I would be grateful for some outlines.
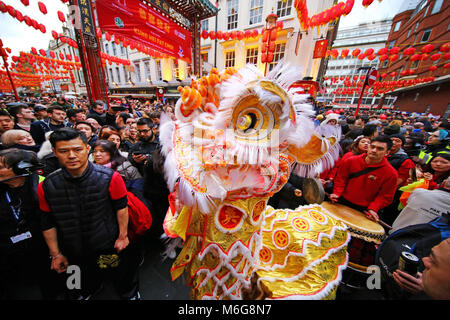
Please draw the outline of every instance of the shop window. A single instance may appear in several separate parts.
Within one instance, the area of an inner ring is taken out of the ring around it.
[[[278,43],[280,44],[276,44],[274,53],[273,62],[272,61],[269,65],[269,70],[270,72],[283,57],[284,57],[285,53],[285,43]]]
[[[247,63],[257,65],[258,55],[258,49],[257,47],[255,48],[251,48],[247,49],[246,62]]]
[[[229,51],[225,53],[225,68],[234,67],[235,65],[235,52],[233,51]]]
[[[282,17],[287,16],[291,14],[292,2],[294,1],[290,0],[279,0],[277,3],[277,15],[278,17]]]
[[[263,1],[264,0],[251,0],[250,5],[250,18],[249,25],[250,25],[263,22],[262,21]]]
[[[238,0],[228,0],[227,3],[227,9],[228,7],[227,14],[228,14],[227,21],[227,29],[230,30],[235,29],[237,28],[238,20]]]

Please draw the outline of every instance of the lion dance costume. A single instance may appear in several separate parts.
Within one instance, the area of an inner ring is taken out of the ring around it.
[[[301,70],[280,62],[265,78],[255,66],[248,65],[239,70],[228,68],[219,74],[214,68],[209,75],[193,81],[189,87],[179,88],[181,96],[175,107],[175,120],[161,119],[160,139],[165,157],[165,172],[168,185],[177,204],[173,200],[164,222],[165,233],[172,238],[180,237],[185,243],[170,271],[174,280],[185,272],[187,284],[191,287],[190,298],[198,299],[333,299],[343,270],[347,264],[347,244],[350,238],[345,224],[329,216],[321,205],[300,206],[297,210],[276,210],[266,205],[268,199],[282,188],[293,170],[301,176],[313,176],[334,164],[339,152],[339,133],[315,127],[311,118],[314,114],[312,106],[305,103],[307,96],[299,93],[294,84],[298,79]]]

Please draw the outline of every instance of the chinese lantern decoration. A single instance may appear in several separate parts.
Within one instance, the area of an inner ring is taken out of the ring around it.
[[[40,48],[39,52],[41,55],[45,57],[46,55],[46,54],[45,50],[41,49]]]
[[[389,52],[390,55],[395,55],[399,53],[401,49],[400,47],[394,47],[390,49]]]
[[[368,55],[368,60],[372,61],[376,58],[376,54],[372,53],[369,57]]]
[[[108,42],[111,41],[111,35],[107,32],[105,32],[105,37]]]
[[[66,22],[65,16],[63,12],[59,11],[57,12],[58,18],[62,23]]]
[[[209,37],[211,40],[215,40],[215,38],[216,36],[214,31],[210,31],[209,33]]]
[[[348,55],[349,53],[349,49],[343,49],[341,53],[341,57],[345,59]]]
[[[435,53],[437,54],[434,54],[430,56],[430,60],[434,61],[438,61],[441,57],[442,55],[439,53]]]
[[[229,32],[225,32],[223,35],[223,40],[228,41],[230,37]]]
[[[439,51],[442,52],[446,52],[450,51],[450,42],[448,42],[444,44],[440,47]]]
[[[29,6],[29,0],[21,0],[22,4],[25,6]]]
[[[384,55],[381,55],[379,59],[380,61],[384,61],[388,59],[390,57],[386,54],[382,54]]]
[[[431,44],[427,44],[429,45],[426,45],[421,48],[421,52],[424,53],[429,53],[434,50],[434,46]]]
[[[45,16],[47,13],[47,9],[45,5],[45,4],[40,1],[38,3],[39,9]]]
[[[410,61],[416,61],[420,59],[421,57],[421,55],[419,54],[415,54],[410,57]]]
[[[271,63],[273,60],[273,53],[275,49],[275,43],[277,35],[276,22],[278,18],[276,14],[269,14],[266,19],[266,28],[264,28],[262,35],[262,60],[261,58],[262,63]],[[266,67],[267,70],[267,64]]]
[[[361,50],[359,49],[354,49],[352,52],[352,56],[356,58],[361,52]]]
[[[436,70],[437,70],[438,67],[434,65],[429,67],[429,71],[432,72]]]
[[[206,40],[209,36],[209,32],[207,30],[203,30],[201,36],[202,38]]]
[[[366,8],[372,4],[374,0],[363,0],[362,3],[363,6],[366,7]]]
[[[242,31],[238,31],[237,34],[237,39],[239,40],[243,40],[244,36],[244,32]]]
[[[448,52],[444,54],[443,59],[446,60],[450,60],[450,52]]]
[[[407,48],[403,51],[404,56],[405,55],[409,55],[407,56],[414,54],[416,50],[416,49],[412,47],[409,47]]]
[[[221,31],[217,31],[216,36],[217,39],[222,40],[223,38],[223,32]]]
[[[334,49],[332,49],[330,53],[331,57],[334,59],[336,59],[337,58],[339,54],[338,50]]]
[[[445,69],[449,69],[450,67],[450,63],[446,63],[444,66]]]

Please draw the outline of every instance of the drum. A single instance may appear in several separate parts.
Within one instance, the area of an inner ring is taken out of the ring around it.
[[[358,238],[368,242],[372,242],[376,244],[380,244],[384,240],[385,236],[385,231],[383,227],[378,223],[371,220],[367,218],[365,214],[359,211],[339,203],[324,202],[320,205],[326,209],[331,216],[344,222],[348,227],[349,232],[351,233],[352,237]]]
[[[320,205],[327,210],[329,215],[343,221],[347,226],[352,238],[348,245],[349,262],[347,268],[343,273],[341,284],[349,290],[363,290],[367,289],[367,279],[372,274],[367,272],[367,267],[375,264],[376,244],[380,244],[385,239],[385,230],[381,225],[367,218],[364,213],[339,203],[324,202]]]
[[[324,200],[325,196],[325,192],[323,187],[319,180],[317,179],[310,178],[306,178],[303,180],[302,189],[303,197],[305,200],[307,204],[321,204]]]

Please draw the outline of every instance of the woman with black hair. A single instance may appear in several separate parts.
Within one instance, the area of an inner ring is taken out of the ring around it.
[[[97,140],[93,147],[93,153],[94,163],[110,168],[116,171],[121,175],[125,182],[128,188],[131,182],[132,183],[139,179],[142,179],[142,175],[140,174],[138,170],[129,163],[126,158],[122,156],[117,148],[115,143],[105,140]]]
[[[429,190],[437,189],[450,175],[450,153],[437,153],[433,155],[432,160],[427,165],[424,169],[424,179],[429,181]]]

